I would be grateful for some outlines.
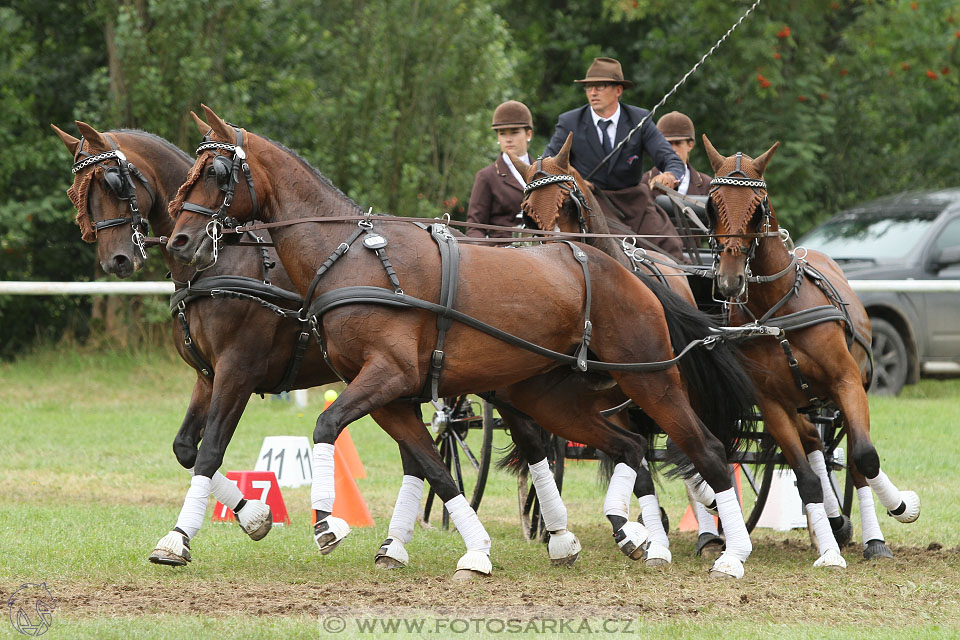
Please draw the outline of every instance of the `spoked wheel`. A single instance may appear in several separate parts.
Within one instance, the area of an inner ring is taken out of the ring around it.
[[[737,468],[732,468],[734,484],[740,494],[745,523],[749,533],[754,529],[763,511],[773,480],[774,462],[780,458],[779,451],[774,445],[771,436],[764,431],[760,431],[747,450],[742,453],[738,462],[741,481],[736,482]]]
[[[520,513],[521,527],[525,539],[546,542],[548,539],[535,489],[529,475],[529,469],[524,465],[518,475],[518,497]],[[546,447],[548,464],[553,473],[558,490],[562,493],[562,488],[567,440],[551,434]]]
[[[430,427],[436,435],[435,443],[446,467],[450,472],[456,485],[475,511],[479,508],[490,467],[494,424],[493,408],[488,402],[463,396],[444,398],[439,401]],[[436,494],[431,486],[428,493],[423,512],[423,521],[428,524]],[[443,529],[449,529],[449,515],[441,503],[442,516],[441,520]]]
[[[845,450],[839,446],[846,435],[846,430],[841,412],[833,409],[826,408],[819,410],[819,415],[813,419],[819,428],[825,449],[824,456],[833,492],[839,503],[842,514],[849,517],[852,510],[852,503],[854,488],[852,474],[847,472],[847,460]],[[841,486],[841,477],[843,481]]]

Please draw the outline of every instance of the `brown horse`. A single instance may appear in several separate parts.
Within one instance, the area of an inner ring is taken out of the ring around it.
[[[227,295],[214,302],[210,293],[212,289],[250,291],[296,310],[300,297],[287,292],[294,287],[270,247],[226,247],[213,267],[199,272],[176,261],[160,246],[175,281],[187,283],[196,294],[183,309],[176,309],[175,344],[184,360],[196,368],[198,377],[190,407],[173,445],[178,460],[185,468],[193,469],[201,436],[206,433],[221,460],[250,392],[278,391],[338,381],[317,348],[306,349],[301,367],[291,369],[302,333],[298,323],[249,300],[237,300]],[[146,221],[157,235],[168,235],[174,225],[166,210],[177,188],[183,183],[192,160],[164,139],[141,131],[124,130],[101,133],[83,122],[77,122],[83,141],[53,127],[76,160],[108,154],[80,168],[70,194],[78,206],[78,219],[85,238],[96,242],[103,270],[125,278],[143,266],[146,255],[143,239]],[[516,443],[520,461],[531,465],[552,523],[548,554],[557,565],[575,561],[580,544],[565,525],[565,510],[551,475],[541,470],[546,455],[537,435],[540,428],[495,397]],[[390,534],[375,558],[379,567],[405,566],[408,557],[404,545],[412,533],[416,511],[406,507],[419,503],[424,481],[411,456],[403,456],[405,476]],[[183,566],[190,555],[184,535],[191,539],[202,520],[195,523],[179,521],[170,540],[162,539],[151,555],[152,562]],[[210,490],[225,505],[238,507],[240,526],[248,525],[251,508],[267,509],[258,501],[244,501],[235,486],[215,471]],[[554,378],[544,392],[562,394],[558,406],[571,395],[568,382]],[[257,540],[269,531],[269,512],[259,530],[246,526]],[[589,390],[574,389],[572,394],[589,401]],[[238,317],[245,320],[236,330],[229,325]],[[271,281],[281,288],[267,287],[264,281]],[[216,433],[226,433],[221,439],[208,436]],[[641,485],[652,491],[652,482]],[[584,410],[570,405],[568,411]],[[229,377],[234,386],[224,386]]]
[[[452,249],[452,236],[436,226],[431,233],[413,224],[381,222],[361,215],[356,205],[290,150],[228,124],[204,106],[212,134],[170,209],[178,218],[167,249],[177,258],[196,267],[211,264],[227,215],[243,223],[256,217],[271,224],[280,257],[309,307],[333,367],[351,381],[316,423],[312,498],[318,522],[315,534],[320,544],[337,537],[341,525],[329,515],[333,498],[332,443],[345,425],[369,413],[390,435],[419,455],[430,483],[444,501],[468,549],[458,568],[490,573],[489,537],[443,467],[409,398],[420,397],[443,364],[438,386],[442,396],[507,387],[511,402],[553,433],[599,448],[618,461],[604,505],[618,543],[624,551],[643,541],[642,525],[626,521],[626,503],[644,454],[635,438],[598,417],[579,425],[545,410],[540,398],[532,398],[524,381],[565,364],[606,367],[624,392],[665,430],[691,460],[717,495],[717,506],[727,534],[727,550],[712,567],[717,574],[740,576],[751,546],[726,468],[725,452],[734,436],[725,432],[719,440],[692,410],[674,360],[665,306],[657,296],[611,258],[589,246],[557,244],[511,251],[466,245]],[[196,473],[210,474],[216,468],[204,463],[202,447]],[[721,377],[713,383],[727,395],[741,392],[724,387],[731,381]],[[459,276],[442,256],[456,251]],[[534,343],[525,347],[496,330]],[[585,362],[588,347],[602,363]],[[694,348],[691,352],[714,358],[713,352]],[[455,292],[442,284],[456,282]],[[625,313],[634,316],[624,327]]]
[[[717,248],[715,279],[718,290],[728,301],[730,325],[753,323],[782,328],[779,345],[764,337],[747,342],[742,349],[758,368],[759,405],[766,429],[773,434],[797,477],[798,488],[818,540],[821,555],[815,566],[846,566],[826,522],[839,516],[839,508],[828,485],[824,484],[822,444],[816,429],[802,414],[809,409],[833,404],[839,409],[847,429],[851,463],[849,471],[857,488],[863,527],[864,556],[869,557],[890,556],[875,516],[871,487],[890,514],[902,522],[913,522],[920,514],[920,498],[913,491],[899,491],[881,470],[877,453],[869,437],[869,412],[866,392],[872,372],[871,331],[868,316],[836,263],[822,253],[798,248],[791,253],[780,238],[777,218],[770,203],[763,174],[779,143],[755,159],[740,153],[726,158],[720,155],[704,135],[705,148],[716,176],[713,180],[707,209]]]

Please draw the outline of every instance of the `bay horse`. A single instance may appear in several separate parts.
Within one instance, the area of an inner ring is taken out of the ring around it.
[[[508,251],[471,245],[459,246],[443,224],[426,229],[411,223],[389,223],[364,214],[344,194],[289,149],[226,123],[204,104],[211,132],[170,210],[177,220],[167,248],[177,259],[199,268],[213,263],[225,223],[261,220],[270,227],[279,255],[304,300],[331,366],[350,382],[334,403],[319,416],[314,434],[314,480],[311,496],[317,519],[314,536],[319,544],[340,540],[344,524],[329,514],[334,497],[332,454],[334,440],[345,425],[368,414],[419,461],[428,480],[444,502],[468,549],[457,569],[490,574],[490,537],[447,473],[410,399],[419,399],[428,388],[444,396],[506,388],[511,404],[557,435],[596,447],[617,460],[604,507],[619,547],[630,556],[646,537],[641,524],[627,521],[626,505],[643,458],[642,439],[610,426],[600,415],[577,425],[544,409],[541,395],[532,393],[527,380],[568,363],[582,369],[604,367],[624,392],[665,430],[690,459],[716,494],[717,507],[727,533],[727,549],[712,566],[713,575],[740,577],[752,547],[726,467],[725,454],[733,445],[733,433],[713,434],[692,409],[674,359],[666,308],[657,296],[615,261],[591,246],[555,244]],[[726,377],[713,381],[722,396],[740,393]],[[200,450],[196,471],[203,476],[216,469]],[[708,360],[716,357],[712,351],[691,348]],[[629,312],[635,320],[624,327],[622,321]]]
[[[914,522],[920,515],[920,499],[914,491],[900,491],[880,468],[879,456],[869,437],[869,410],[866,392],[872,375],[871,329],[868,315],[837,264],[823,253],[798,248],[791,252],[779,237],[779,225],[762,175],[779,145],[778,141],[756,159],[739,152],[727,158],[719,154],[704,134],[705,149],[714,172],[707,208],[715,254],[715,285],[726,302],[730,325],[767,325],[782,329],[777,344],[768,338],[756,338],[743,344],[744,353],[754,363],[763,382],[757,385],[759,407],[767,430],[774,436],[797,477],[797,485],[819,545],[820,556],[815,566],[846,566],[827,522],[839,518],[839,506],[826,480],[822,445],[816,428],[803,416],[821,406],[837,406],[847,431],[851,472],[859,499],[865,558],[892,557],[876,519],[871,488],[889,514],[902,523]]]
[[[569,158],[561,151],[557,156],[538,159],[536,165],[528,165],[514,158],[515,166],[528,183],[522,206],[524,214],[532,223],[541,228],[551,228],[570,233],[611,234],[607,218],[603,214],[590,186],[569,163]],[[691,305],[695,305],[694,296],[687,284],[687,271],[676,265],[672,258],[643,250],[637,251],[632,247],[605,235],[587,236],[586,241],[614,257],[626,266],[638,272],[662,279],[678,290]],[[813,470],[818,475],[825,490],[829,490],[829,478],[822,454],[823,444],[817,429],[809,421],[795,420],[794,425],[801,429],[800,436],[814,457]],[[833,499],[830,522],[837,549],[848,542],[853,531],[848,518],[840,513],[831,489],[829,498]],[[698,539],[698,551],[702,551],[702,546],[718,540],[712,518],[705,518],[706,510],[695,504],[701,533]],[[776,443],[784,449],[792,448],[796,435],[786,439],[783,430],[775,427],[770,432]],[[768,373],[766,369],[751,367],[747,370],[753,374],[758,387],[765,385]],[[840,564],[834,552],[818,566],[833,566]],[[872,543],[870,553],[876,555],[882,553],[881,543]],[[795,469],[799,475],[809,472],[809,464],[806,469]],[[625,235],[632,233],[629,229],[622,229]]]
[[[211,295],[213,289],[251,294],[290,309],[300,309],[300,296],[290,292],[294,287],[268,241],[262,246],[228,246],[209,269],[198,271],[172,259],[162,243],[159,247],[178,289],[173,331],[174,344],[183,359],[198,372],[189,408],[172,445],[178,462],[193,474],[201,439],[221,462],[251,393],[280,392],[340,381],[326,363],[318,347],[307,348],[309,335],[296,320],[249,298]],[[51,125],[76,162],[75,181],[68,192],[78,211],[77,219],[84,240],[96,243],[102,271],[126,279],[143,266],[146,259],[146,233],[168,236],[174,225],[167,208],[194,161],[167,140],[140,130],[117,130],[101,133],[87,123],[76,121],[81,140]],[[378,567],[394,568],[406,565],[408,558],[404,544],[412,535],[424,482],[400,449],[406,471],[387,538],[374,558]],[[155,563],[181,567],[191,560],[190,541],[202,526],[205,503],[194,496],[199,492],[192,487],[175,527],[159,541],[148,559]],[[268,507],[257,499],[244,500],[236,485],[215,471],[210,480],[210,493],[234,511],[241,528],[257,541],[269,532],[273,518]],[[553,533],[548,550],[554,564],[573,564],[579,551],[579,541],[565,527],[565,510],[551,473],[541,473],[542,463],[532,471],[553,517]],[[521,452],[535,462],[547,456],[532,435],[540,430],[522,415],[504,415]]]

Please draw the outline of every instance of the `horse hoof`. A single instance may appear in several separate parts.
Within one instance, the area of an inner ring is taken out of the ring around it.
[[[696,556],[708,559],[715,559],[720,556],[723,550],[724,542],[720,536],[707,532],[703,532],[698,538],[695,551]]]
[[[314,528],[314,534],[315,540],[321,554],[324,555],[330,554],[346,536],[350,532],[350,528],[344,520],[332,516],[328,516],[317,523]]]
[[[848,516],[840,514],[839,519],[839,523],[834,525],[835,518],[831,518],[830,522],[834,537],[839,546],[842,548],[852,542],[853,528],[851,519]]]
[[[159,540],[156,547],[149,557],[150,563],[172,566],[183,566],[192,561],[188,543],[185,536],[176,531],[172,531]]]
[[[642,558],[646,566],[651,567],[656,567],[668,565],[672,562],[672,555],[668,547],[651,542],[644,545],[644,550]]]
[[[912,491],[901,491],[901,498],[902,502],[899,508],[903,510],[898,514],[891,512],[887,512],[901,523],[912,523],[918,519],[920,512],[920,500],[918,494]]]
[[[567,530],[562,530],[551,533],[548,545],[548,552],[552,566],[572,566],[576,561],[581,550],[581,546],[576,536],[571,532]]]
[[[741,579],[744,575],[744,567],[742,561],[725,551],[714,563],[709,572],[712,578],[730,578]]]
[[[469,579],[462,576],[458,577],[461,571],[466,571],[483,575],[490,575],[492,572],[492,565],[488,553],[477,550],[472,550],[465,553],[458,561],[457,570],[454,575],[455,580]]]
[[[641,523],[628,521],[617,531],[613,535],[621,551],[630,558],[634,560],[638,560],[642,558],[644,553],[642,546],[648,537],[648,531]]]
[[[813,563],[814,568],[845,569],[847,565],[845,560],[838,549],[829,549]]]
[[[377,556],[375,559],[375,566],[378,568],[387,570],[392,569],[404,568],[406,565],[395,559],[388,556]]]
[[[451,578],[451,581],[458,582],[464,582],[483,577],[486,577],[490,574],[485,574],[481,572],[468,569],[457,569]]]
[[[863,557],[868,560],[877,559],[892,559],[894,556],[883,540],[875,539],[867,542],[864,548]]]
[[[398,540],[388,537],[380,547],[375,557],[375,566],[384,569],[392,569],[405,567],[409,560],[408,554],[403,544]]]
[[[248,500],[242,509],[236,513],[238,523],[240,527],[252,540],[257,541],[261,540],[268,534],[272,527],[272,512],[269,506],[258,500]]]

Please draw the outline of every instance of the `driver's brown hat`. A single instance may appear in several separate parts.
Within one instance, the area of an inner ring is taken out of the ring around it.
[[[626,88],[632,87],[633,83],[624,79],[620,62],[615,59],[607,57],[599,57],[594,59],[587,72],[585,78],[578,80],[574,80],[575,83],[595,83],[600,82],[617,83]]]

